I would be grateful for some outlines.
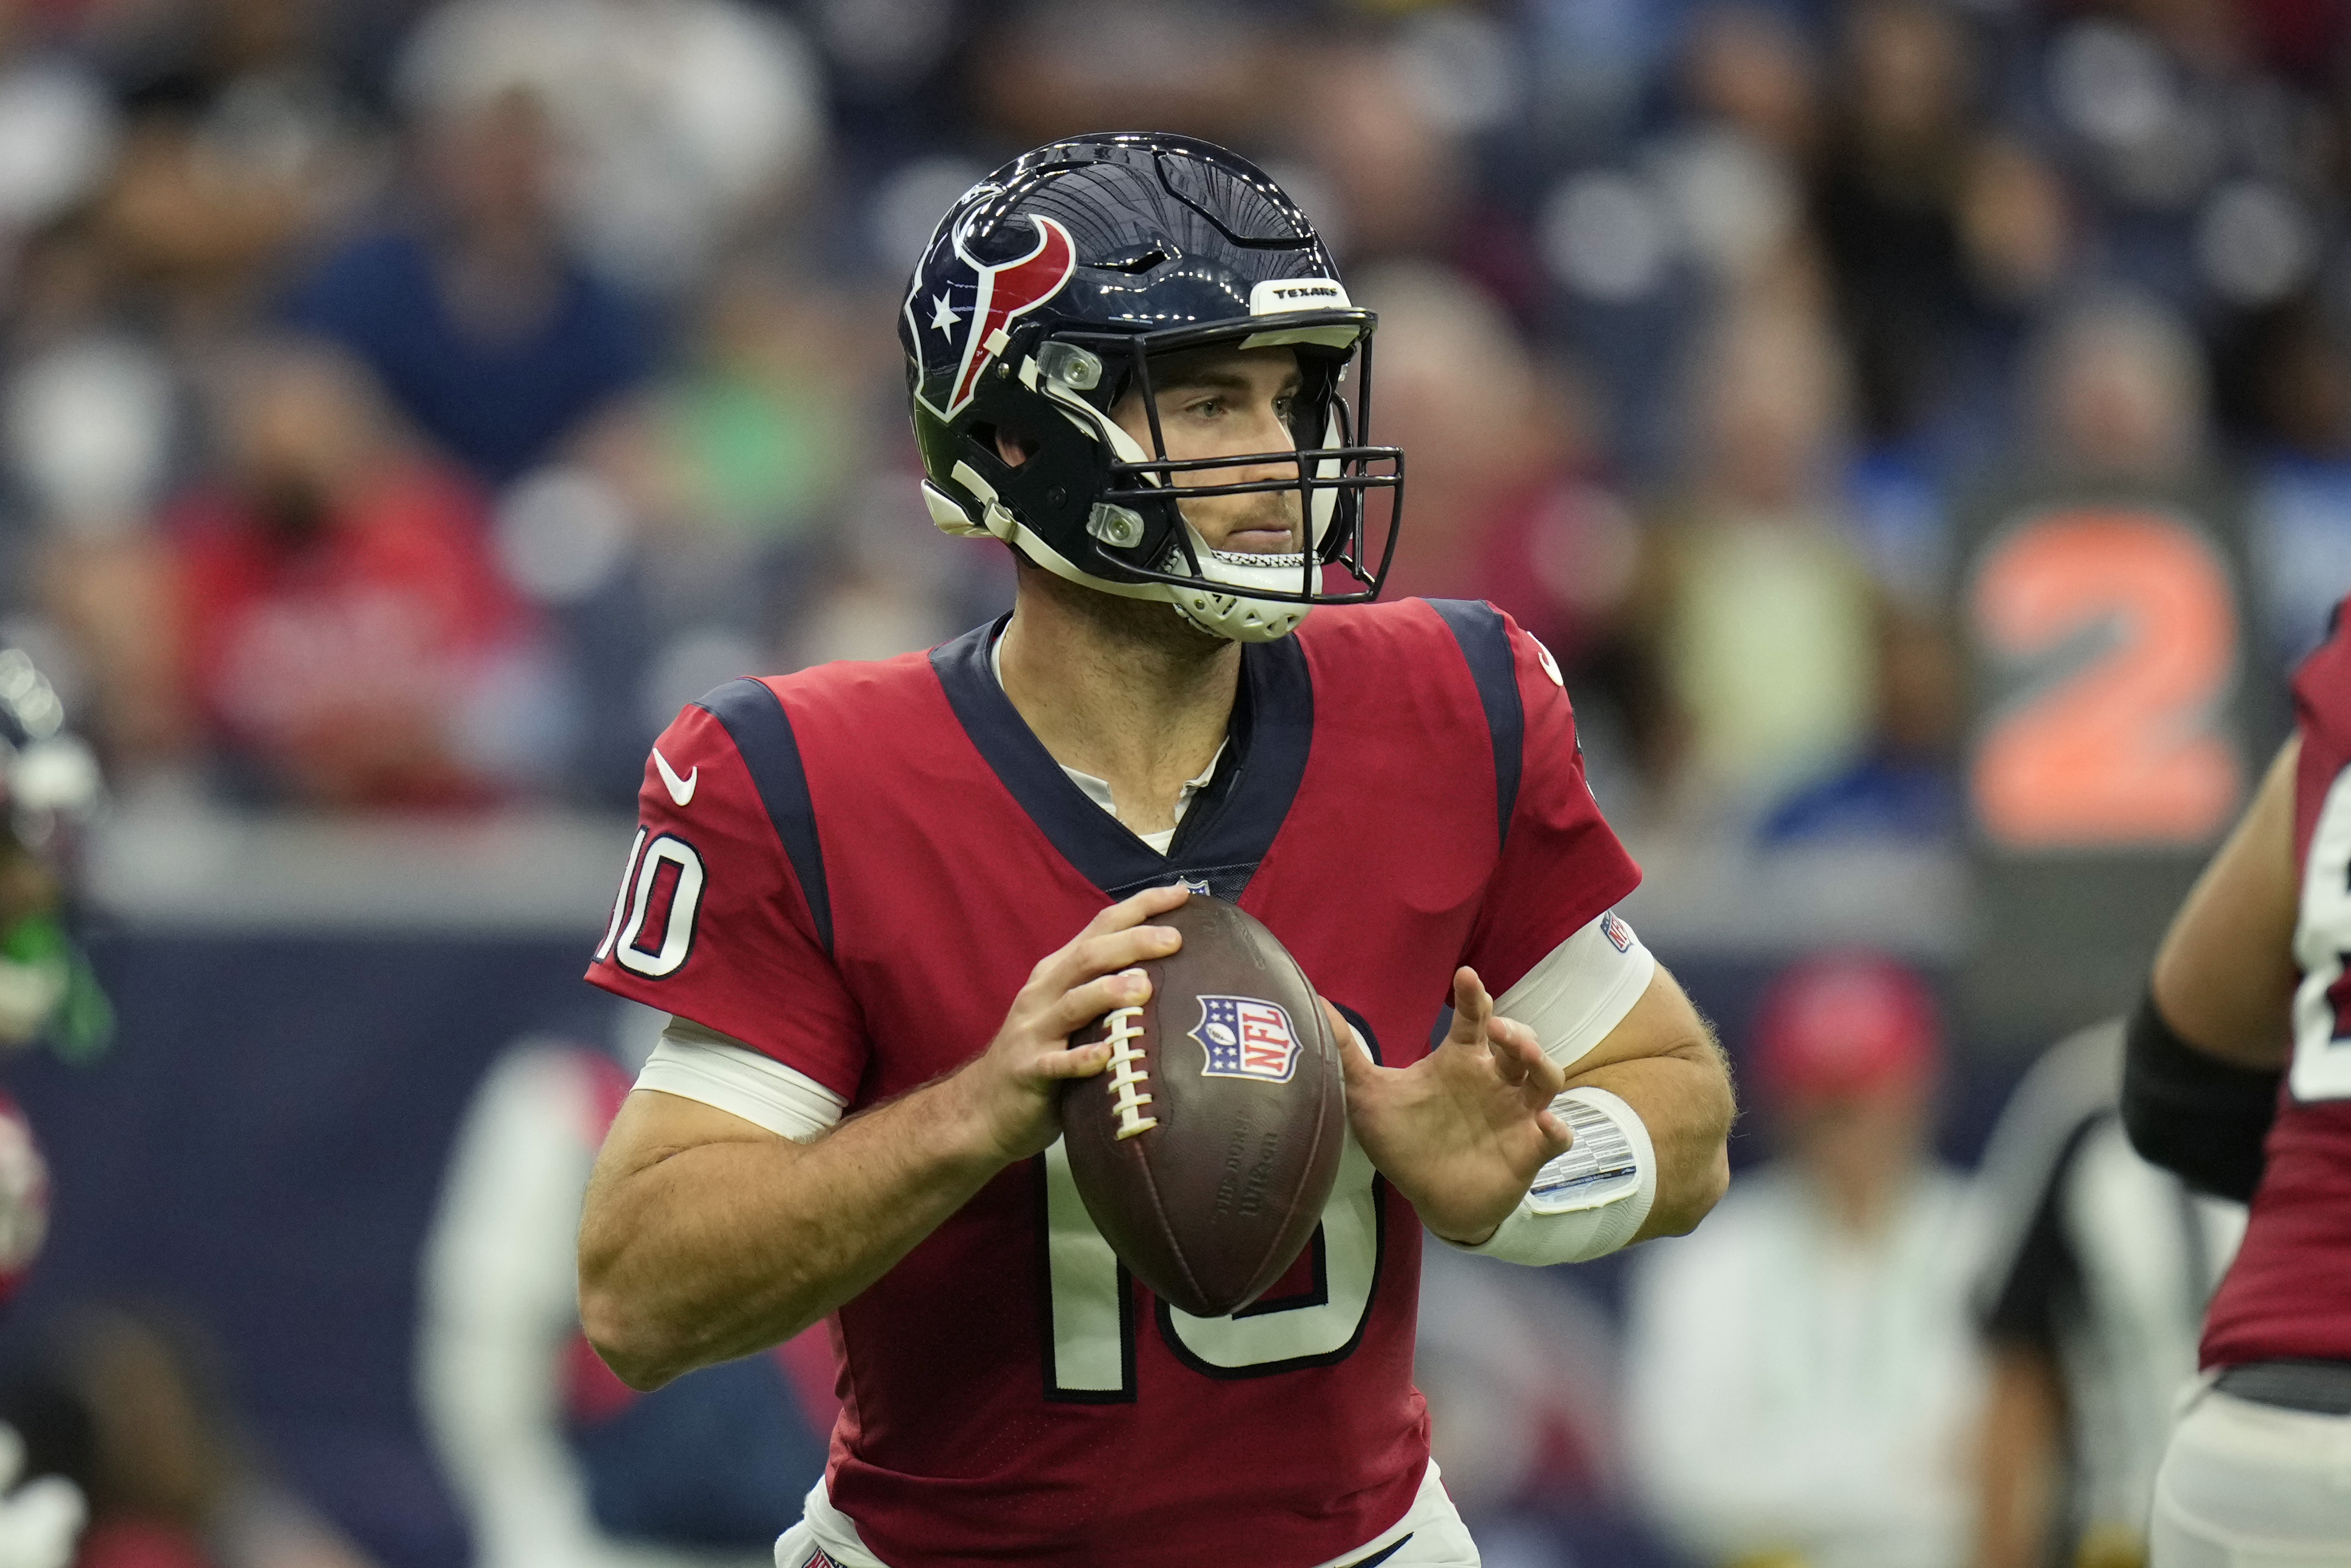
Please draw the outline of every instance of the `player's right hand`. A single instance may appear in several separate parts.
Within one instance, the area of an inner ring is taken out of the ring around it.
[[[1106,1042],[1071,1048],[1069,1038],[1107,1011],[1141,1003],[1150,995],[1149,980],[1135,965],[1174,954],[1182,945],[1179,932],[1147,922],[1183,905],[1188,891],[1180,883],[1145,890],[1103,910],[1066,945],[1039,962],[985,1052],[955,1075],[986,1148],[1005,1165],[1042,1152],[1061,1133],[1056,1093],[1061,1082],[1102,1071],[1111,1052]]]

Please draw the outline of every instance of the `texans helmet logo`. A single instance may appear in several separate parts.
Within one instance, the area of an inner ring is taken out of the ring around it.
[[[981,264],[967,252],[959,229],[918,274],[904,311],[921,350],[928,382],[934,371],[944,368],[942,350],[956,348],[958,329],[962,334],[945,408],[923,399],[944,417],[951,418],[970,402],[983,369],[1008,346],[1008,329],[1017,319],[1053,298],[1069,281],[1075,272],[1075,245],[1068,230],[1053,217],[1031,216],[1027,220],[1036,231],[1036,245],[1015,260],[994,265]]]
[[[1201,1021],[1188,1033],[1205,1048],[1207,1058],[1203,1076],[1238,1078],[1268,1082],[1287,1082],[1293,1076],[1300,1047],[1287,1011],[1277,1004],[1249,997],[1200,995]]]

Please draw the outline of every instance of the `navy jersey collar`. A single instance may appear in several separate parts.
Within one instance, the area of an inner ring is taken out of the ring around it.
[[[1164,857],[1085,796],[1031,732],[993,674],[988,653],[1008,615],[932,650],[931,660],[956,716],[983,758],[1060,853],[1113,901],[1179,879],[1204,885],[1217,897],[1237,901],[1282,825],[1302,779],[1311,737],[1312,692],[1306,663],[1294,637],[1243,645],[1241,679],[1223,757],[1207,786],[1195,797]]]

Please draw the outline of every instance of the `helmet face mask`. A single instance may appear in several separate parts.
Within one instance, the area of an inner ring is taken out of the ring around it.
[[[1109,593],[1169,601],[1188,620],[1219,636],[1258,641],[1286,634],[1314,604],[1364,602],[1376,596],[1386,573],[1401,506],[1402,454],[1367,443],[1373,314],[1352,307],[1312,227],[1266,177],[1232,153],[1185,137],[1119,135],[1081,138],[1033,152],[973,188],[943,220],[914,277],[901,324],[928,505],[943,530],[1001,538],[1037,565]],[[1301,375],[1289,416],[1292,445],[1280,451],[1176,456],[1167,447],[1154,372],[1176,354],[1289,348]],[[1283,557],[1214,550],[1183,509],[1204,499],[1280,493],[1295,495],[1306,548]],[[1025,453],[1018,463],[1003,455],[999,436]]]

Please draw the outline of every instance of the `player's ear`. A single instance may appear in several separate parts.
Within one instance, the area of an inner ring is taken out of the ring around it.
[[[989,433],[997,454],[1008,466],[1019,467],[1037,454],[1040,444],[1035,438],[998,425]]]

